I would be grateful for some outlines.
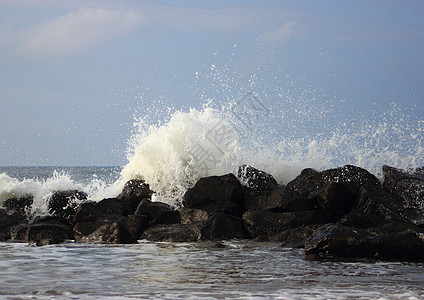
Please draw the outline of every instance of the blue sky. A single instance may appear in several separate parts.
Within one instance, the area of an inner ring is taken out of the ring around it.
[[[422,120],[424,94],[424,1],[409,1],[372,0],[362,1],[335,0],[313,1],[128,1],[0,0],[0,165],[122,165],[126,163],[125,150],[132,131],[133,115],[151,114],[152,123],[161,118],[168,109],[187,110],[191,107],[200,109],[208,97],[221,102],[234,96],[224,91],[218,92],[213,88],[220,79],[236,89],[247,88],[252,77],[256,78],[255,89],[266,104],[273,105],[279,100],[270,96],[277,90],[288,95],[295,101],[307,90],[309,96],[329,105],[348,102],[350,111],[365,113],[390,106],[393,101],[411,112],[411,116]]]

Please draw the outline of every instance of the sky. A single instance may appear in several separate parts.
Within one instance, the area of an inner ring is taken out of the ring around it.
[[[147,116],[154,122],[160,120],[167,111],[199,109],[210,99],[223,102],[235,96],[229,91],[252,88],[270,105],[279,99],[271,96],[277,90],[293,99],[308,96],[329,104],[346,102],[358,113],[388,107],[394,103],[411,111],[411,116],[422,120],[424,97],[424,2],[420,0],[393,0],[253,1],[178,1],[16,0],[0,0],[0,166],[121,166],[125,164],[128,141],[134,131],[133,119]],[[218,91],[216,82],[225,83],[225,87]]]

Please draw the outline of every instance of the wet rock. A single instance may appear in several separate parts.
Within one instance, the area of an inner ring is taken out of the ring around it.
[[[57,216],[62,217],[70,221],[72,220],[79,206],[82,201],[87,200],[87,194],[83,192],[76,190],[71,190],[67,191],[57,191],[53,193],[48,203],[48,209],[50,214]]]
[[[137,239],[130,233],[127,227],[123,223],[118,221],[119,222],[112,222],[102,223],[98,222],[84,223],[80,223],[74,226],[74,230],[77,234],[75,236],[77,241],[84,242],[113,243],[111,244],[126,244],[137,243]],[[95,230],[89,233],[88,229],[93,230]]]
[[[407,171],[384,165],[382,169],[384,177],[383,186],[384,189],[393,195],[399,198],[412,221],[417,224],[424,224],[424,173],[418,169],[415,171]]]
[[[82,203],[77,210],[73,219],[72,223],[75,224],[83,222],[107,222],[119,220],[123,214],[122,203],[119,199],[115,198],[108,198],[104,199],[97,203],[93,202]]]
[[[380,188],[376,189],[361,187],[358,202],[356,209],[363,213],[363,216],[372,216],[377,226],[375,226],[388,233],[397,232],[418,227],[411,222],[407,212],[404,208],[400,199],[388,193]],[[354,221],[356,224],[361,222]],[[363,227],[362,225],[357,227]]]
[[[130,215],[134,214],[141,200],[146,198],[151,199],[152,192],[150,189],[148,184],[143,180],[134,179],[127,182],[124,187],[121,193],[116,197],[122,201],[123,209],[123,215]]]
[[[180,210],[181,219],[181,223],[186,224],[194,223],[197,222],[202,221],[206,221],[209,217],[208,213],[205,211],[199,209],[185,208],[185,207]]]
[[[285,229],[275,237],[280,242],[282,242],[282,247],[289,248],[304,248],[306,240],[312,236],[317,228],[322,225],[317,224],[309,225],[301,226],[293,228]]]
[[[42,218],[37,218],[33,223],[29,224],[22,224],[15,227],[11,230],[11,241],[26,241],[32,244],[39,246],[62,243],[66,240],[74,239],[73,231],[67,223],[67,221],[62,218],[54,217],[46,217]]]
[[[313,236],[306,240],[305,245],[305,254],[307,258],[368,258],[385,260],[404,261],[424,261],[422,254],[424,250],[424,234],[416,231],[405,231],[398,233],[383,235],[373,235],[365,230],[351,228],[338,224],[326,224],[316,230]]]
[[[19,222],[23,222],[29,218],[30,214],[30,209],[33,203],[33,196],[31,195],[27,195],[27,196],[11,198],[6,200],[3,204],[3,206],[6,210],[8,214],[16,213],[19,219]]]
[[[12,214],[8,214],[6,210],[7,209],[4,209],[0,208],[0,241],[6,241],[10,239],[11,238],[10,234],[10,230],[15,226],[19,224],[19,217],[17,213],[13,212]]]
[[[244,232],[243,226],[241,218],[225,214],[221,212],[217,212],[210,217],[204,224],[201,230],[201,236],[202,240],[226,240],[236,238],[241,239],[245,237]]]
[[[236,216],[241,216],[245,210],[244,203],[244,199],[242,187],[236,176],[231,174],[220,176],[214,176],[202,178],[197,182],[193,188],[187,190],[183,198],[183,206],[187,208],[200,209],[205,211],[210,215],[216,212],[224,212]]]
[[[241,165],[238,170],[238,178],[244,184],[242,185],[245,201],[244,205],[246,209],[254,209],[258,210],[263,209],[270,209],[281,206],[283,188],[280,187],[272,175],[259,170],[248,165]]]
[[[151,241],[172,242],[192,242],[200,240],[201,236],[201,227],[204,225],[200,223],[191,223],[189,224],[172,224],[168,225],[164,224],[159,224],[149,228],[142,234],[141,238],[146,239]]]
[[[178,211],[173,209],[170,205],[164,203],[158,202],[153,202],[148,199],[143,199],[139,204],[135,212],[136,215],[143,215],[149,217],[149,223],[151,226],[157,224],[169,224],[180,223],[181,221],[180,215]]]
[[[127,216],[120,219],[120,220],[127,228],[130,233],[138,240],[141,236],[144,231],[150,226],[150,217],[143,215],[133,215],[129,216]]]
[[[309,225],[318,224],[322,225],[322,224],[327,223],[331,216],[325,214],[319,211],[309,211],[287,212],[275,213],[271,211],[267,210],[255,211],[257,210],[249,210],[243,215],[243,219],[246,230],[251,238],[262,241],[280,241],[280,234],[286,230]]]
[[[343,167],[326,170],[319,172],[313,169],[304,169],[299,176],[287,184],[284,195],[282,205],[279,211],[295,211],[321,209],[323,204],[317,203],[320,194],[325,187],[331,183],[336,183],[341,184],[352,194],[358,194],[361,187],[377,188],[381,186],[380,181],[366,170],[352,165],[347,165]],[[336,187],[332,185],[331,189],[335,189]],[[340,185],[337,189],[342,189]]]

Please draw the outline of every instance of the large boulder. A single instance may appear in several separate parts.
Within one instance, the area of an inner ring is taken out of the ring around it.
[[[240,239],[245,237],[243,230],[243,226],[241,218],[229,215],[221,212],[218,212],[214,214],[206,221],[204,223],[201,230],[201,236],[202,240],[226,240],[235,238]]]
[[[123,215],[130,215],[134,214],[141,200],[146,199],[151,199],[152,192],[147,184],[144,180],[134,179],[127,182],[124,187],[121,193],[116,197],[121,200],[122,204],[123,211]]]
[[[242,185],[245,200],[244,205],[246,210],[253,209],[257,210],[266,209],[272,209],[281,206],[283,188],[279,186],[273,176],[267,173],[248,165],[241,165],[238,170],[237,176]]]
[[[147,199],[143,199],[139,204],[135,212],[135,215],[141,215],[149,217],[149,222],[150,226],[157,224],[169,224],[180,223],[181,221],[180,215],[178,211],[174,209],[169,205],[165,203],[159,202],[153,202]]]
[[[146,239],[150,241],[163,242],[190,242],[199,241],[201,238],[201,228],[204,224],[197,222],[199,223],[181,224],[159,224],[149,228],[142,234],[141,238]]]
[[[50,214],[67,219],[67,220],[71,222],[79,206],[83,201],[87,200],[87,194],[81,191],[75,190],[70,190],[66,191],[58,191],[54,192],[48,202],[48,210]]]
[[[96,222],[80,223],[74,226],[74,231],[76,232],[75,237],[77,241],[84,242],[112,243],[115,244],[126,244],[137,243],[137,239],[130,233],[128,229],[123,222],[118,221],[116,222],[104,222],[106,223]]]
[[[188,189],[183,198],[183,206],[188,208],[199,209],[206,211],[210,215],[216,212],[222,212],[236,216],[240,216],[245,212],[244,199],[242,187],[236,176],[230,173],[222,176],[214,176],[201,178],[195,185],[193,188]]]
[[[0,208],[0,241],[6,241],[10,239],[11,238],[10,233],[11,228],[19,224],[19,218],[18,213],[14,212],[12,214],[8,214],[6,210],[7,209]]]
[[[402,203],[406,214],[408,214],[408,218],[416,224],[424,224],[424,172],[419,169],[412,171],[407,171],[384,165],[382,169],[384,177],[383,188],[393,195],[398,197]]]
[[[306,240],[305,245],[305,254],[307,259],[315,259],[324,258],[337,259],[368,258],[385,260],[404,261],[416,261],[423,262],[424,258],[422,254],[424,250],[424,233],[416,231],[405,231],[398,233],[383,235],[374,235],[365,230],[348,227],[338,224],[326,224],[315,231],[313,236]]]
[[[119,220],[123,215],[123,208],[122,201],[116,198],[109,198],[101,200],[100,202],[90,202],[82,203],[75,213],[72,223],[75,224],[82,222],[106,222]]]
[[[377,188],[381,187],[380,181],[373,175],[366,170],[352,165],[348,165],[338,168],[330,169],[319,172],[313,169],[304,169],[299,176],[287,184],[283,197],[282,204],[279,211],[295,211],[319,209],[323,209],[322,197],[323,193],[330,193],[332,198],[331,202],[341,199],[344,204],[342,209],[347,209],[354,204],[353,195],[358,194],[361,187]],[[351,200],[347,201],[342,199],[343,197],[337,194],[345,194]],[[325,190],[330,183],[335,183],[339,185],[331,185]],[[333,199],[336,195],[338,199]],[[324,202],[324,208],[327,206]],[[324,200],[326,202],[330,199]]]
[[[72,230],[65,219],[57,217],[44,217],[40,218],[36,218],[33,223],[29,224],[22,224],[14,227],[11,231],[11,241],[26,241],[34,245],[40,246],[52,244],[58,244],[63,242],[66,240],[74,239],[73,231]]]
[[[10,198],[6,200],[3,204],[3,206],[6,210],[8,214],[11,214],[16,213],[20,222],[23,222],[28,220],[31,214],[30,210],[33,203],[33,196],[31,195],[26,195],[26,196]]]

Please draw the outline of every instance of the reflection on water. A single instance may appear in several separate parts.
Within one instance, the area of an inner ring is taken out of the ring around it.
[[[48,299],[67,298],[71,299],[106,298],[193,298],[205,297],[222,299],[235,298],[275,298],[286,299],[307,297],[311,299],[334,298],[344,299],[349,297],[415,299],[424,298],[424,264],[413,264],[390,262],[326,262],[304,261],[302,249],[283,249],[277,244],[248,241],[224,241],[225,248],[215,248],[213,243],[153,243],[142,241],[135,245],[104,245],[71,243],[34,248],[26,244],[8,243],[0,243],[0,297],[10,297]]]

